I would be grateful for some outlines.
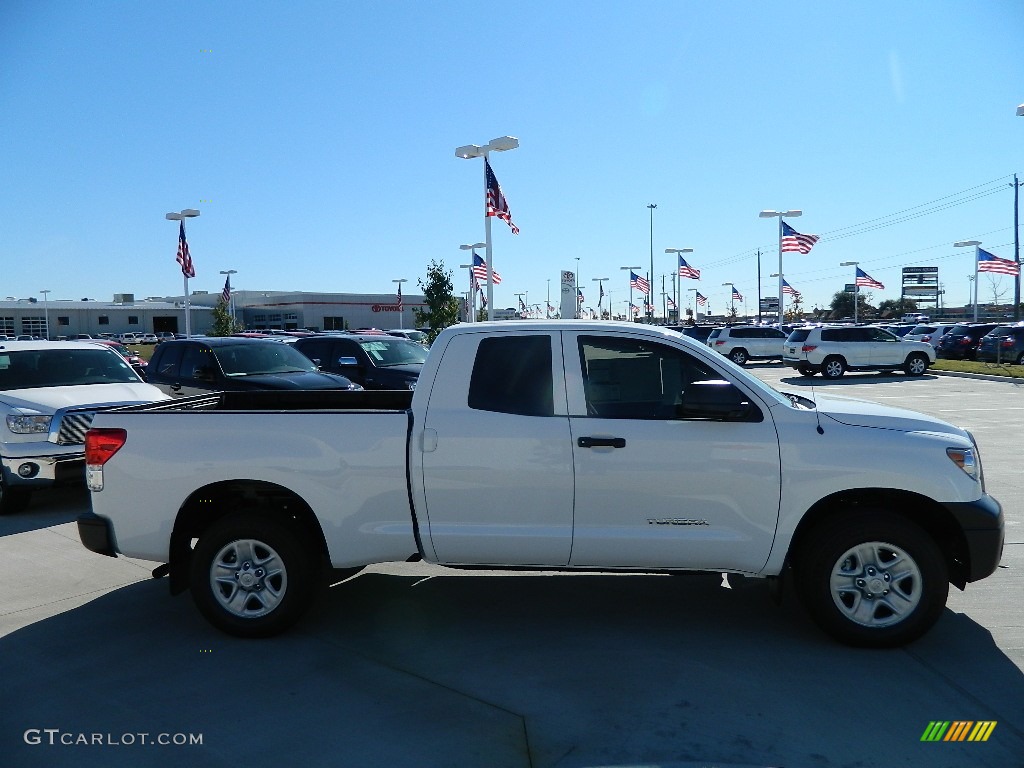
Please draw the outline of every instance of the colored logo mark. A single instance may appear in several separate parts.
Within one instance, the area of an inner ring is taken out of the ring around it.
[[[941,741],[988,741],[998,721],[931,721],[926,728],[920,740],[932,742]]]

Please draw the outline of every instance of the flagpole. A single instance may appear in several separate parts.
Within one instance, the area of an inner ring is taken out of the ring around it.
[[[778,310],[777,327],[781,329],[783,323],[784,313],[784,302],[782,290],[783,276],[783,253],[782,248],[783,226],[783,216],[779,214],[778,219],[779,224],[778,231],[779,262],[778,269],[779,274],[778,285],[778,297],[779,305]]]
[[[975,247],[975,260],[974,264],[975,268],[974,273],[974,311],[973,318],[975,323],[977,323],[979,315],[978,308],[978,264],[980,256],[980,246],[976,244]]]
[[[185,322],[185,332],[186,338],[190,338],[191,334],[190,309],[189,294],[189,279],[187,275],[184,275],[184,300]]]

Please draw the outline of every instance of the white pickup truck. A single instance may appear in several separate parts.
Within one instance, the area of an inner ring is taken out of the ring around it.
[[[896,646],[922,635],[943,612],[950,582],[959,587],[992,574],[1001,558],[1004,519],[999,504],[986,493],[978,448],[966,431],[925,415],[848,398],[781,394],[708,348],[669,330],[623,322],[524,322],[460,324],[438,335],[413,392],[226,393],[98,414],[85,442],[93,511],[79,519],[80,539],[92,551],[158,561],[154,576],[169,575],[172,594],[189,588],[200,611],[219,629],[240,636],[270,636],[292,625],[309,605],[329,568],[354,570],[371,563],[420,559],[453,567],[726,572],[771,579],[773,584],[791,567],[797,589],[817,624],[842,642],[867,646]]]

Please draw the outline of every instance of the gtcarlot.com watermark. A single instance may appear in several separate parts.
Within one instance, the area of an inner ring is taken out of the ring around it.
[[[201,746],[203,742],[203,734],[183,733],[165,733],[131,732],[120,733],[106,732],[79,732],[67,731],[57,728],[31,728],[24,731],[23,738],[24,742],[29,745],[70,746]]]

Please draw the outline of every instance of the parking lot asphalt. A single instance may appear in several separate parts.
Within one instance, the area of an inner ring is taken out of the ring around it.
[[[1002,502],[1008,523],[1003,566],[990,578],[951,594],[945,615],[928,635],[902,650],[852,650],[828,640],[807,619],[790,591],[776,607],[761,580],[695,576],[458,572],[424,564],[379,565],[327,591],[304,622],[283,637],[249,642],[220,635],[200,618],[187,595],[168,597],[166,580],[149,579],[154,563],[97,556],[80,545],[73,519],[89,506],[86,492],[74,488],[39,494],[29,511],[0,519],[0,691],[0,764],[15,766],[240,766],[663,766],[1024,766],[1024,478],[1019,441],[1024,433],[1024,383],[850,374],[836,382],[805,378],[774,364],[748,368],[764,380],[809,396],[822,389],[932,413],[972,430],[979,442],[988,489]],[[921,736],[933,721],[996,722],[986,742],[924,742]]]

